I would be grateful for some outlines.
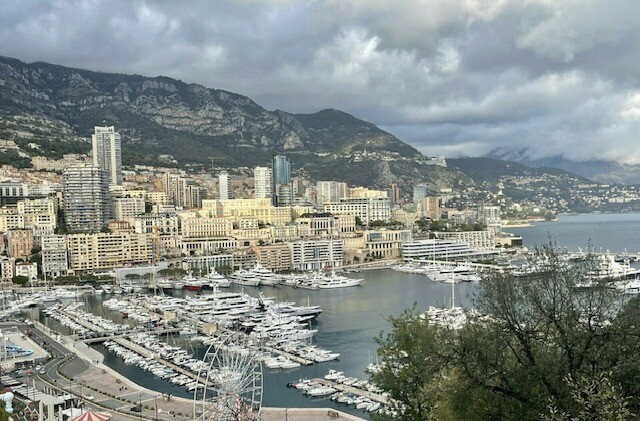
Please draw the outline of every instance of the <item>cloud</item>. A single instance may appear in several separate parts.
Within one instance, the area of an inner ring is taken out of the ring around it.
[[[625,162],[640,162],[640,152],[637,148],[640,119],[640,28],[640,10],[635,1],[557,0],[452,0],[284,1],[232,0],[180,2],[141,0],[62,0],[28,2],[7,0],[0,15],[0,53],[27,61],[43,61],[97,70],[167,76],[248,95],[267,108],[309,113],[324,108],[339,108],[377,124],[430,155],[481,155],[495,148],[529,149],[532,158],[556,155],[582,160],[607,158]]]

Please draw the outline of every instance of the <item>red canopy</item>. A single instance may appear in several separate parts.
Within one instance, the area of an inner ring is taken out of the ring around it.
[[[110,419],[111,417],[110,415],[102,414],[89,411],[88,411],[73,419],[72,421],[105,421]]]

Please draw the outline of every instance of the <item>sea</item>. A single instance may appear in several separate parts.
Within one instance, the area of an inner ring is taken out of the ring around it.
[[[319,305],[324,310],[312,327],[319,330],[313,341],[317,346],[341,353],[338,360],[292,370],[272,370],[264,368],[263,406],[276,407],[332,407],[368,419],[368,414],[324,398],[310,399],[295,389],[285,387],[287,383],[298,379],[322,377],[331,369],[342,371],[347,375],[363,379],[368,377],[364,370],[370,362],[376,362],[377,338],[390,330],[389,317],[401,315],[404,311],[415,306],[416,310],[423,311],[430,306],[447,307],[451,305],[453,285],[433,282],[423,275],[401,273],[388,268],[347,274],[364,280],[361,287],[315,291],[285,287],[245,287],[244,291],[255,296],[261,293],[268,297],[274,297],[281,301],[294,301],[299,304]],[[640,251],[640,214],[590,214],[586,215],[560,215],[557,221],[536,223],[529,227],[510,228],[506,231],[523,236],[524,246],[530,249],[553,241],[561,250],[578,251],[587,247],[603,251],[636,253]],[[104,353],[106,364],[141,385],[159,392],[188,397],[193,396],[184,389],[157,378],[134,366],[125,365],[120,359],[98,344],[95,348]],[[455,305],[472,306],[477,285],[470,283],[455,284]],[[118,313],[109,311],[101,305],[102,298],[88,297],[86,302],[87,310],[120,321]],[[189,344],[184,338],[176,337],[166,339],[186,346],[200,357],[204,355],[205,347]],[[57,322],[38,316],[47,324],[58,328]],[[239,291],[240,287],[232,286],[231,290]]]

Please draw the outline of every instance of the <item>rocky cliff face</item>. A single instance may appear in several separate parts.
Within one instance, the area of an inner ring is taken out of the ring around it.
[[[422,157],[418,151],[377,127],[338,110],[326,110],[311,114],[292,114],[282,111],[268,111],[246,96],[163,77],[150,78],[136,75],[108,74],[41,63],[27,64],[15,59],[0,57],[0,120],[20,115],[35,115],[72,128],[78,136],[88,137],[94,125],[115,125],[123,135],[126,160],[147,156],[171,155],[180,163],[213,163],[222,166],[267,164],[273,154],[287,153],[294,163],[316,169],[309,172],[319,178],[333,177],[352,181],[360,177],[348,173],[331,174],[337,163],[366,151],[370,160],[378,161],[376,153],[390,155],[394,159],[409,159]],[[408,183],[427,180],[433,182],[428,166],[421,170],[412,169],[411,174],[398,174],[397,164],[373,162],[379,171],[367,179],[367,184],[380,186],[390,180]],[[15,133],[0,132],[0,137],[15,137]]]

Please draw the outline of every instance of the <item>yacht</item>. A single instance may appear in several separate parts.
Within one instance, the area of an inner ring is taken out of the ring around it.
[[[256,277],[256,275],[251,272],[242,269],[230,275],[230,281],[239,285],[252,286],[257,286],[261,283],[260,279]]]
[[[199,291],[207,282],[204,280],[199,279],[189,274],[189,275],[185,276],[182,281],[184,285],[184,289],[190,291]]]
[[[203,278],[206,282],[205,286],[211,289],[215,289],[216,287],[221,288],[225,288],[230,286],[230,281],[222,275],[218,273],[214,269]]]
[[[271,271],[269,269],[265,268],[258,262],[254,268],[249,271],[249,272],[254,274],[260,281],[260,284],[265,285],[274,286],[278,284],[278,279],[276,275]]]
[[[312,283],[320,289],[329,289],[351,287],[360,286],[362,279],[350,278],[343,276],[338,275],[333,271],[329,276],[323,275],[317,275],[312,279]]]

